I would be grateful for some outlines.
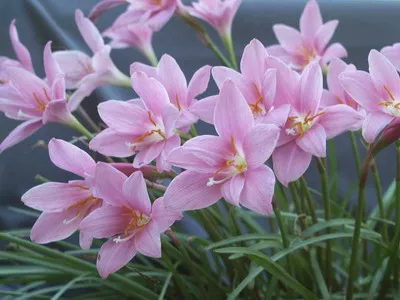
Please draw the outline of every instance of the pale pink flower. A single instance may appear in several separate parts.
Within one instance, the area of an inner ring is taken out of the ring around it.
[[[400,71],[400,43],[396,43],[391,46],[387,46],[383,48],[382,47],[381,53],[386,56],[387,59],[396,67],[397,71]]]
[[[213,77],[219,89],[221,89],[224,83],[228,78],[234,82],[246,100],[251,110],[256,123],[271,123],[280,127],[284,125],[286,121],[290,107],[288,104],[279,104],[279,98],[275,98],[277,83],[276,74],[276,70],[267,66],[266,61],[268,54],[264,46],[260,41],[253,39],[246,47],[243,53],[240,65],[241,73],[226,67],[214,67],[212,70]],[[200,101],[193,105],[193,112],[199,116],[204,122],[213,123],[215,106],[218,100],[218,96],[210,96]]]
[[[340,104],[344,104],[349,106],[359,113],[360,113],[361,117],[360,121],[354,124],[349,130],[359,130],[361,127],[366,114],[365,110],[355,101],[351,98],[349,94],[345,91],[340,81],[339,77],[343,72],[356,71],[356,67],[352,64],[348,65],[340,59],[334,58],[329,65],[327,71],[327,82],[328,90],[323,90],[320,106],[324,108],[334,105]]]
[[[347,93],[360,105],[366,110],[367,114],[362,126],[362,133],[365,140],[369,143],[373,143],[383,129],[389,125],[393,125],[399,123],[400,111],[400,79],[395,67],[385,56],[376,50],[371,50],[368,57],[369,67],[369,73],[362,71],[353,71],[345,72],[340,75],[340,79]]]
[[[220,36],[224,37],[228,37],[231,35],[231,31],[233,20],[239,7],[241,3],[241,0],[198,0],[197,2],[193,2],[190,6],[185,6],[183,7],[189,14],[206,22],[214,28],[218,32]]]
[[[67,183],[52,182],[48,182],[35,187],[26,192],[22,197],[24,204],[30,207],[43,212],[37,220],[32,229],[31,234],[31,240],[39,244],[43,244],[61,240],[71,236],[78,228],[82,220],[90,213],[97,208],[101,206],[102,202],[95,194],[93,183],[96,165],[94,161],[87,153],[75,146],[67,142],[53,138],[49,143],[49,153],[51,161],[58,167],[83,178],[79,180],[72,180]],[[86,249],[90,247],[92,240],[91,236],[84,233],[80,233],[80,243],[81,247]]]
[[[104,0],[97,3],[90,13],[89,18],[94,21],[103,13],[108,10],[114,7],[118,6],[122,4],[130,4],[127,10],[134,12],[135,18],[137,20],[143,21],[147,22],[154,31],[159,31],[169,20],[173,15],[177,7],[177,0]]]
[[[0,111],[4,112],[7,117],[12,119],[25,121],[11,132],[0,145],[0,152],[18,143],[34,133],[42,126],[49,122],[57,122],[67,124],[73,122],[74,118],[68,109],[66,100],[64,75],[62,73],[51,52],[51,42],[48,42],[44,50],[44,67],[46,75],[46,80],[42,80],[34,74],[22,68],[16,67],[8,67],[4,70],[9,84],[0,87]]]
[[[287,185],[289,182],[297,180],[307,169],[313,156],[320,157],[326,157],[326,140],[334,137],[349,129],[362,118],[360,114],[348,105],[340,104],[327,107],[323,109],[320,106],[323,88],[323,79],[321,69],[317,63],[313,63],[306,67],[300,76],[276,58],[270,57],[267,63],[275,64],[277,68],[278,80],[282,85],[279,92],[283,101],[291,105],[291,109],[285,126],[281,132],[277,147],[272,156],[274,170],[277,178],[282,184]]]
[[[136,154],[132,165],[137,168],[156,160],[158,171],[170,170],[170,165],[166,160],[168,153],[174,148],[180,146],[180,138],[175,132],[175,125],[178,117],[179,111],[170,103],[167,91],[156,79],[147,77],[143,72],[138,72],[132,75],[132,84],[133,88],[140,98],[125,102],[113,100],[102,103],[98,106],[99,115],[109,127],[97,135],[90,143],[90,148],[108,156],[121,157],[128,157]]]
[[[214,120],[215,127],[219,136],[204,135],[191,139],[182,146],[172,151],[169,156],[169,160],[173,165],[186,169],[171,182],[164,196],[167,209],[181,211],[199,209],[212,205],[223,196],[227,201],[236,206],[241,205],[262,214],[267,214],[272,211],[271,200],[274,192],[275,176],[271,169],[264,164],[274,150],[279,134],[279,128],[271,124],[260,124],[254,125],[253,115],[245,99],[232,81],[227,79],[221,89],[220,98],[216,105]]]
[[[58,51],[54,53],[54,57],[65,75],[66,85],[67,89],[77,89],[71,96],[68,102],[69,109],[72,111],[76,109],[84,98],[88,96],[98,87],[109,84],[119,86],[129,84],[129,78],[119,71],[113,62],[110,56],[111,47],[104,44],[103,38],[96,27],[89,19],[84,17],[83,13],[79,10],[75,11],[75,20],[79,30],[86,43],[93,53],[92,57],[81,51],[74,50]]]
[[[205,66],[196,71],[188,85],[184,74],[174,58],[168,55],[163,55],[157,67],[152,67],[139,63],[133,63],[130,68],[131,74],[133,74],[138,71],[143,71],[147,76],[156,78],[164,87],[168,94],[170,101],[179,111],[179,117],[176,124],[176,128],[184,130],[190,125],[198,121],[198,117],[193,112],[193,108],[197,102],[195,98],[204,93],[208,87],[211,67],[209,66]]]
[[[128,177],[111,166],[104,163],[99,163],[96,169],[96,190],[99,196],[108,204],[96,210],[83,220],[79,229],[86,234],[95,238],[110,238],[107,242],[103,244],[98,254],[97,267],[100,276],[104,278],[120,269],[130,261],[138,252],[144,255],[157,258],[161,257],[161,244],[160,235],[172,225],[176,220],[181,218],[181,213],[167,211],[164,206],[163,198],[157,199],[152,205],[149,198],[142,172],[136,172]]]
[[[272,55],[278,57],[293,68],[297,70],[303,70],[309,63],[318,62],[322,67],[326,64],[333,58],[347,57],[347,50],[339,43],[335,43],[327,47],[327,46],[333,35],[339,22],[336,20],[331,20],[324,24],[323,23],[318,4],[315,0],[310,0],[306,5],[300,19],[300,31],[286,25],[280,24],[273,25],[273,30],[280,44],[267,47],[267,51]]]

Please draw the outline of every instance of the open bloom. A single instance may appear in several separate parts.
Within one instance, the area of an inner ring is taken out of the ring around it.
[[[108,10],[114,7],[118,6],[122,4],[130,4],[128,10],[133,12],[134,19],[141,23],[145,21],[150,25],[153,30],[158,31],[166,24],[173,15],[177,7],[177,0],[108,0],[104,0],[97,3],[90,13],[89,18],[94,21],[103,13]]]
[[[96,169],[96,190],[98,194],[107,204],[91,213],[80,225],[80,231],[96,238],[110,238],[107,242],[102,245],[97,258],[97,268],[99,273],[103,278],[118,270],[128,263],[138,252],[144,255],[157,258],[161,257],[161,245],[160,234],[169,228],[176,220],[181,218],[181,214],[165,210],[163,198],[157,199],[152,205],[149,198],[142,172],[136,172],[128,177],[111,166],[100,162]]]
[[[368,58],[369,66],[369,73],[362,71],[353,71],[345,72],[340,75],[340,79],[347,93],[360,105],[366,110],[367,114],[362,126],[362,133],[364,138],[368,143],[372,143],[386,126],[396,124],[400,121],[400,79],[395,67],[383,54],[375,50],[371,50]]]
[[[194,17],[201,19],[206,22],[213,27],[214,27],[221,37],[226,37],[231,35],[231,31],[233,20],[238,9],[241,3],[241,0],[198,0],[197,2],[193,2],[191,6],[183,7],[187,12]]]
[[[396,43],[391,46],[387,46],[383,48],[382,47],[381,53],[386,56],[387,59],[395,66],[398,71],[400,71],[400,43]]]
[[[68,103],[69,109],[72,111],[76,109],[84,98],[92,93],[97,87],[109,84],[116,85],[129,85],[129,78],[122,73],[118,69],[114,64],[110,56],[111,47],[104,44],[103,39],[95,26],[89,19],[85,18],[83,14],[80,10],[76,10],[75,15],[75,20],[79,30],[86,43],[93,53],[92,57],[81,51],[74,50],[58,51],[53,54],[55,58],[65,76],[66,84],[67,89],[77,89],[71,96]]]
[[[248,104],[250,108],[256,123],[274,124],[279,127],[284,125],[286,121],[290,107],[288,104],[279,104],[279,98],[275,98],[277,84],[276,79],[276,70],[267,66],[266,61],[268,54],[263,44],[254,38],[246,47],[243,53],[241,61],[241,73],[226,67],[214,67],[212,70],[213,77],[219,89],[221,89],[225,80],[229,79],[233,81],[241,92]],[[204,122],[213,123],[215,106],[218,100],[218,96],[210,96],[200,101],[193,106],[193,110]]]
[[[43,244],[64,239],[72,235],[78,228],[82,220],[91,212],[100,206],[102,202],[95,194],[93,183],[96,164],[93,160],[87,153],[75,146],[67,142],[53,138],[49,143],[49,153],[51,161],[58,167],[62,169],[77,175],[83,179],[79,180],[73,180],[66,183],[48,182],[35,187],[26,192],[22,197],[22,201],[29,207],[39,210],[43,212],[34,225],[31,232],[31,240],[37,243]],[[91,236],[80,232],[80,243],[81,247],[86,249],[90,247],[92,240]]]
[[[90,143],[90,148],[99,152],[105,155],[119,157],[129,157],[136,153],[133,163],[134,167],[138,168],[156,159],[158,171],[170,170],[170,164],[166,161],[166,157],[172,149],[180,145],[180,138],[175,132],[175,126],[179,111],[170,103],[168,95],[165,89],[156,79],[147,77],[143,72],[138,72],[132,75],[132,84],[133,88],[140,98],[126,102],[111,100],[100,104],[98,110],[101,118],[109,127],[97,135]]]
[[[344,89],[340,81],[339,77],[343,72],[356,71],[356,67],[352,64],[348,65],[344,62],[338,58],[334,58],[331,62],[328,67],[327,80],[328,90],[323,90],[320,106],[323,108],[339,104],[344,104],[349,106],[361,114],[361,120],[348,129],[353,130],[358,130],[361,128],[363,120],[365,116],[365,111],[357,102],[353,100],[350,96]]]
[[[326,140],[334,137],[349,129],[362,118],[360,114],[348,105],[343,104],[339,104],[322,108],[320,104],[323,88],[323,79],[321,69],[317,63],[312,63],[302,72],[301,76],[284,64],[275,58],[271,57],[267,59],[273,61],[277,67],[278,81],[285,83],[280,92],[283,101],[287,101],[291,106],[288,119],[284,127],[281,132],[277,147],[272,155],[274,171],[278,179],[282,184],[287,185],[289,182],[297,180],[307,169],[311,161],[312,156],[321,157],[326,157]]]
[[[67,107],[67,103],[65,93],[65,84],[63,75],[51,52],[51,42],[47,42],[44,51],[44,65],[46,76],[46,80],[42,80],[34,74],[20,67],[7,67],[3,72],[7,75],[8,84],[0,87],[0,111],[4,112],[7,117],[12,119],[25,121],[11,132],[0,145],[0,152],[18,143],[34,133],[44,124],[51,122],[56,122],[68,124],[74,121],[73,117]]]
[[[205,66],[196,71],[188,85],[184,74],[174,58],[168,55],[163,55],[157,67],[152,67],[139,63],[133,63],[131,66],[131,75],[138,71],[144,72],[147,76],[155,78],[163,85],[167,92],[171,103],[179,110],[179,118],[176,124],[177,129],[184,129],[193,123],[197,122],[198,118],[193,112],[193,108],[197,102],[195,98],[205,92],[208,86],[211,67],[209,66]]]
[[[250,209],[266,215],[272,211],[271,202],[274,191],[275,177],[271,169],[264,164],[274,150],[279,134],[279,128],[271,124],[262,124],[254,125],[253,115],[245,99],[232,81],[227,79],[222,87],[219,100],[216,105],[214,123],[219,136],[204,135],[191,139],[182,146],[172,151],[169,156],[169,160],[173,165],[187,169],[172,181],[164,196],[166,208],[179,211],[199,209],[213,204],[223,196],[225,200],[236,206],[240,204]]]
[[[327,47],[335,31],[338,24],[338,20],[331,20],[324,24],[323,23],[318,4],[315,0],[310,0],[305,7],[300,19],[300,31],[286,25],[280,24],[273,25],[273,30],[280,44],[267,47],[267,51],[272,55],[278,57],[286,63],[290,64],[293,69],[302,70],[311,62],[317,62],[322,66],[326,64],[333,58],[347,57],[347,50],[339,43],[335,43]]]

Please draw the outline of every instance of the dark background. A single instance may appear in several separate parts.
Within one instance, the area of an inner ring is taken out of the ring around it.
[[[17,26],[21,41],[29,48],[36,72],[43,76],[42,55],[44,44],[49,40],[53,40],[53,50],[70,49],[88,50],[80,36],[74,21],[74,12],[78,7],[87,15],[97,0],[70,0],[66,1],[44,0],[0,0],[0,55],[15,58],[9,39],[8,32],[9,24],[13,18],[17,18]],[[365,1],[332,0],[319,1],[324,21],[337,18],[340,22],[333,41],[339,41],[347,48],[349,55],[347,60],[353,63],[360,69],[367,69],[367,57],[370,49],[380,49],[384,46],[400,41],[400,2],[376,0]],[[75,133],[56,123],[44,127],[32,137],[0,154],[0,229],[11,228],[30,224],[33,220],[10,211],[8,206],[21,206],[20,197],[28,189],[37,184],[33,179],[37,173],[56,181],[65,181],[71,178],[68,173],[58,169],[51,164],[46,149],[34,146],[39,139],[48,142],[51,137],[69,140]],[[257,38],[267,45],[276,43],[272,30],[273,23],[282,23],[296,27],[305,2],[298,0],[243,0],[234,23],[233,34],[236,53],[239,59],[245,45],[253,38]],[[206,64],[217,65],[218,63],[209,50],[204,48],[192,31],[178,19],[172,19],[161,32],[154,34],[153,45],[158,56],[167,53],[175,57],[189,79],[199,67]],[[356,177],[350,145],[346,134],[335,139],[339,174],[339,193],[343,194]],[[128,99],[134,95],[132,91],[109,87],[105,87],[98,90],[82,104],[91,114],[97,116],[96,107],[99,102],[111,99]],[[384,190],[394,178],[394,152],[386,149],[377,159]],[[128,75],[130,64],[135,61],[147,62],[135,49],[114,50],[112,56],[117,66]],[[19,123],[0,116],[0,139],[4,138]],[[97,25],[102,29],[111,24],[122,8],[107,13]],[[307,175],[310,184],[319,189],[319,183],[314,162]],[[373,186],[369,185],[367,192],[369,208],[376,203]],[[212,132],[212,127],[201,124],[200,132]],[[216,94],[216,89],[212,82],[207,94]]]

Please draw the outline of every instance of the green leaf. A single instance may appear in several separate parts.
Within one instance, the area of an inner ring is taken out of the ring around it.
[[[171,272],[170,272],[164,283],[163,287],[159,296],[158,300],[163,300],[165,296],[167,289],[171,281],[173,273]]]
[[[311,248],[310,252],[311,266],[313,270],[318,288],[319,288],[323,297],[323,299],[329,299],[331,298],[322,273],[316,257],[316,250]]]
[[[371,283],[369,291],[367,300],[371,300],[376,299],[379,287],[385,274],[389,260],[389,257],[386,257],[383,261],[381,266],[376,272]]]
[[[395,198],[394,196],[396,188],[396,183],[394,179],[393,181],[388,188],[383,196],[383,203],[385,214],[387,217],[390,208],[394,203],[395,202]],[[380,214],[378,205],[376,205],[372,212],[370,214],[367,222],[367,226],[370,228],[374,228],[376,225],[376,219],[379,218]]]
[[[257,240],[278,240],[282,239],[278,235],[265,233],[266,234],[250,234],[242,235],[230,238],[211,244],[204,249],[207,250],[211,250],[219,247],[228,245],[240,242],[243,242]]]
[[[61,296],[77,282],[81,280],[87,276],[88,274],[89,273],[85,273],[80,276],[75,278],[69,282],[54,295],[51,299],[52,300],[56,300],[60,299]]]

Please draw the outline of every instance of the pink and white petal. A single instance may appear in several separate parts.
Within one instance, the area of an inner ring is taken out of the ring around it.
[[[96,27],[89,19],[85,17],[81,10],[76,10],[75,13],[75,20],[79,30],[82,36],[86,43],[92,51],[94,53],[98,52],[100,50],[104,47],[104,42],[102,37],[100,33]]]
[[[235,206],[239,206],[241,192],[242,192],[245,182],[245,178],[246,177],[241,174],[239,174],[222,184],[221,189],[222,194],[225,200],[231,204]]]
[[[51,48],[52,42],[50,41],[48,42],[47,42],[44,49],[43,58],[45,74],[49,84],[51,86],[56,79],[58,77],[63,74],[56,60],[54,59],[53,54]]]
[[[17,30],[15,25],[16,21],[17,20],[13,19],[10,25],[9,32],[11,42],[15,53],[18,59],[21,64],[26,70],[31,72],[34,73],[34,71],[30,54],[27,48],[20,42]]]
[[[263,215],[271,214],[272,210],[272,199],[274,192],[275,180],[275,176],[272,170],[267,166],[263,165],[258,168],[246,171],[245,176],[245,183],[241,195],[240,204],[245,207],[251,210],[259,213]]]
[[[265,61],[267,54],[265,47],[259,40],[253,39],[245,48],[242,57],[240,67],[242,75],[248,80],[260,85],[262,84],[262,80],[265,72]]]
[[[341,74],[339,78],[345,90],[350,96],[353,99],[362,107],[369,111],[376,111],[380,109],[379,103],[380,95],[375,86],[370,75],[366,72],[362,71],[349,71]]]
[[[232,137],[235,142],[242,142],[247,134],[252,128],[254,124],[253,116],[248,104],[239,90],[232,80],[227,80],[223,85],[216,105],[214,117],[214,122],[216,130],[220,137],[221,137],[229,141]]]
[[[33,120],[26,121],[19,125],[12,131],[10,133],[1,143],[0,146],[0,153],[22,141],[37,131],[43,124],[41,119],[31,119]]]
[[[161,246],[160,231],[157,222],[150,221],[147,225],[142,228],[134,237],[136,250],[146,256],[157,258],[161,258]]]
[[[395,97],[400,97],[400,80],[399,75],[396,69],[392,63],[382,54],[376,50],[371,50],[368,57],[369,67],[369,72],[374,83],[376,88],[379,90],[386,89]],[[390,99],[391,95],[387,94],[387,99]]]
[[[267,110],[269,110],[273,105],[274,99],[275,99],[277,84],[277,71],[273,69],[268,69],[265,73],[262,84],[262,100]]]
[[[127,2],[127,0],[102,0],[95,5],[90,12],[88,18],[95,23],[99,16],[108,10],[113,8],[122,4],[126,4]]]
[[[190,103],[187,103],[188,99],[187,94],[187,82],[184,74],[174,58],[166,54],[164,54],[160,60],[158,67],[158,72],[159,80],[162,84],[166,90],[169,96],[170,101],[176,105],[181,105],[184,107],[188,107]]]
[[[160,155],[157,160],[157,171],[159,172],[166,171],[170,171],[172,167],[172,166],[168,159],[171,152],[173,150],[177,148],[181,145],[181,141],[179,136],[178,135],[174,135],[172,136],[166,140],[165,145]]]
[[[213,124],[214,120],[214,115],[215,107],[219,97],[218,95],[213,95],[215,96],[210,96],[198,101],[192,106],[191,105],[190,111],[197,115],[201,120],[210,124]]]
[[[266,114],[260,121],[260,123],[265,124],[273,124],[281,128],[286,124],[288,116],[290,110],[290,106],[289,104],[285,104],[273,109]]]
[[[100,276],[104,278],[108,277],[111,273],[113,273],[117,271],[123,267],[133,259],[137,252],[135,248],[135,242],[134,238],[129,240],[121,243],[114,242],[112,238],[105,243],[104,243],[100,249],[97,258],[97,262],[96,266]]]
[[[289,182],[295,181],[303,175],[309,166],[312,158],[311,154],[304,151],[298,146],[295,141],[292,141],[283,146],[276,148],[272,156],[273,164],[274,171],[277,178],[283,185],[287,186]]]
[[[72,122],[73,118],[72,114],[71,113],[68,108],[68,104],[66,100],[64,99],[61,99],[57,100],[53,100],[48,103],[43,113],[43,117],[42,118],[43,124],[48,124],[46,123],[52,122],[64,124],[68,124]]]
[[[131,77],[135,72],[141,72],[145,73],[148,77],[152,77],[153,78],[158,79],[157,68],[142,63],[136,62],[135,62],[131,64],[130,69],[130,73]]]
[[[123,192],[123,185],[127,178],[127,176],[112,166],[112,165],[101,162],[100,161],[97,165],[95,172],[95,187],[97,196],[102,199],[108,204],[114,206],[122,207],[123,206],[128,206],[128,204],[124,197]]]
[[[151,212],[151,204],[149,196],[147,190],[145,181],[142,172],[138,171],[130,175],[123,185],[123,193],[125,197],[131,208],[145,214],[145,215],[150,216]]]
[[[52,162],[58,167],[64,170],[68,171],[84,178],[88,174],[93,175],[96,167],[96,164],[90,155],[76,146],[65,141],[58,139],[53,138],[49,143],[49,155]]]
[[[331,44],[325,51],[322,58],[322,62],[326,64],[326,63],[330,62],[333,58],[343,58],[348,56],[347,50],[346,50],[342,44],[338,43],[333,43],[335,44]]]
[[[190,170],[205,173],[213,173],[222,165],[223,165],[226,158],[231,152],[228,142],[218,136],[202,135],[189,140],[184,145],[173,150],[169,154],[168,161],[173,165]]]
[[[242,81],[242,75],[238,72],[230,68],[218,66],[212,68],[212,74],[213,78],[217,85],[220,91],[222,87],[225,81],[225,80],[230,79],[237,84]]]
[[[252,168],[256,168],[265,163],[271,155],[275,148],[280,134],[280,130],[277,126],[270,124],[257,124],[246,136],[243,145],[243,150],[245,154],[246,160],[248,167]]]
[[[77,216],[77,209],[70,209],[60,212],[42,213],[37,220],[33,226],[31,232],[30,237],[33,242],[40,244],[46,244],[51,242],[58,241],[65,239],[72,235],[77,229],[83,217],[83,214]]]
[[[327,81],[327,85],[329,89],[330,92],[341,99],[341,101],[344,101],[346,94],[342,85],[339,79],[340,74],[346,71],[354,71],[356,70],[354,66],[352,65],[348,65],[340,59],[338,58],[333,58],[328,67]]]
[[[79,232],[79,244],[81,248],[85,250],[89,250],[91,246],[93,241],[93,237],[89,234],[83,233],[84,232]]]
[[[111,49],[110,45],[107,45],[103,47],[97,52],[96,52],[92,58],[92,65],[94,72],[98,73],[98,74],[110,72],[111,74],[117,72],[113,70],[117,69],[116,68],[110,56],[111,50]],[[114,76],[110,75],[111,79],[107,80],[108,82],[112,82]]]
[[[110,101],[103,102],[98,105],[98,112],[102,120],[111,128],[116,131],[123,133],[132,134],[136,134],[140,135],[143,131],[143,127],[149,122],[149,117],[148,112],[144,109],[130,103],[124,101],[112,100],[108,100]]]
[[[300,79],[300,93],[297,102],[295,106],[299,113],[307,114],[311,111],[312,116],[317,110],[321,99],[323,87],[323,77],[321,69],[318,63],[312,63],[307,66],[303,72]]]
[[[342,104],[337,105],[329,106],[324,110],[324,114],[318,119],[318,123],[324,127],[326,134],[326,138],[330,139],[337,136],[346,131],[351,130],[359,130],[361,126],[361,122],[365,116],[363,114],[346,105]],[[356,123],[359,127],[355,127]]]
[[[106,84],[101,76],[102,74],[93,73],[84,77],[80,83],[78,89],[71,94],[68,101],[68,107],[71,112],[72,112],[78,108],[78,107],[84,99],[88,96],[97,88],[101,86]]]
[[[281,46],[288,52],[292,54],[296,54],[301,53],[301,51],[303,43],[302,38],[299,32],[295,29],[286,25],[281,24],[277,24],[273,26],[273,30],[278,41]]]
[[[68,183],[47,182],[43,184],[36,186],[32,188],[22,195],[22,201],[25,205],[34,209],[46,212],[60,212],[78,202],[86,199],[91,196],[89,190],[80,187],[74,184]]]
[[[396,43],[392,46],[389,46],[382,48],[381,53],[386,56],[387,59],[395,66],[397,70],[400,70],[400,43]]]
[[[368,114],[363,123],[362,128],[362,134],[365,140],[369,143],[373,143],[377,137],[381,132],[394,118],[393,116],[380,112],[373,112],[369,114]]]
[[[318,52],[322,53],[329,42],[333,36],[339,22],[338,20],[331,20],[321,26],[316,34],[315,41],[314,40],[315,46]]]
[[[157,142],[150,145],[145,148],[138,150],[133,162],[133,166],[136,168],[139,168],[145,165],[149,164],[158,157],[161,153],[165,145],[165,141],[159,141],[161,142]]]
[[[136,72],[131,76],[132,86],[135,91],[143,101],[147,109],[156,115],[161,116],[165,107],[170,104],[169,96],[166,90],[160,82],[153,78],[149,78],[145,73],[141,72]]]
[[[164,197],[165,209],[180,212],[190,210],[195,210],[207,207],[212,205],[218,201],[222,197],[220,185],[207,186],[207,183],[212,175],[199,173],[194,171],[185,171],[175,178],[174,178],[168,187]]]
[[[89,145],[90,149],[98,152],[104,155],[108,156],[119,157],[123,158],[132,156],[135,153],[129,145],[135,138],[130,134],[125,134],[117,132],[115,130],[107,128],[98,134],[90,141]]]
[[[320,28],[323,24],[323,23],[320,11],[318,4],[315,0],[312,0],[308,1],[304,9],[300,18],[300,30],[302,34],[303,35],[310,38],[314,37],[317,33]]]
[[[188,101],[192,101],[192,99],[194,99],[199,95],[203,94],[206,91],[209,84],[210,77],[211,73],[211,66],[206,65],[201,68],[195,72],[195,73],[191,79],[188,86],[188,96],[187,94]]]
[[[84,233],[98,239],[111,237],[123,232],[131,219],[128,217],[124,217],[124,214],[127,214],[127,210],[123,208],[109,205],[104,205],[94,211],[85,218],[82,221],[79,226],[79,230]]]
[[[155,200],[152,206],[151,221],[152,222],[156,222],[159,232],[161,233],[165,231],[171,226],[175,223],[174,222],[183,218],[183,215],[179,212],[172,210],[167,209],[165,208],[164,197],[162,197]]]
[[[317,157],[326,157],[326,142],[327,136],[324,127],[318,124],[314,124],[313,126],[300,137],[296,139],[296,143],[302,150],[311,154]]]
[[[292,60],[292,57],[281,45],[277,44],[275,45],[274,45],[266,47],[266,49],[269,55],[275,57],[279,58],[281,60],[286,64],[290,64]]]

